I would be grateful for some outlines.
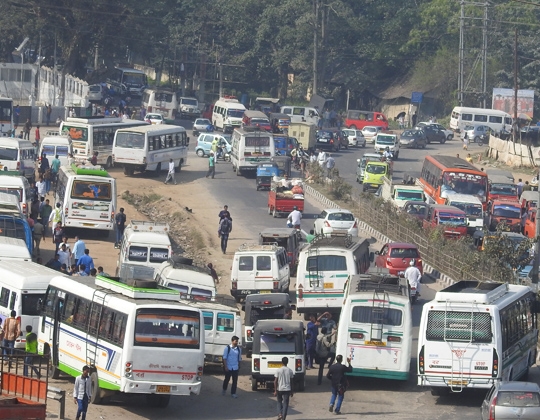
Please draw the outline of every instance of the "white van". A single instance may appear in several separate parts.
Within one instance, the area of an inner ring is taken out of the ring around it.
[[[289,115],[291,119],[291,123],[301,122],[305,122],[309,123],[314,124],[318,126],[319,119],[321,118],[317,109],[312,107],[290,106],[281,106],[281,113]]]
[[[377,153],[383,154],[388,147],[393,156],[393,160],[398,160],[400,148],[400,143],[398,137],[394,134],[382,133],[378,133],[374,138],[374,148]]]
[[[246,107],[235,98],[220,98],[215,104],[212,113],[212,123],[216,129],[234,128],[242,126],[242,120]]]
[[[117,274],[122,278],[129,277],[129,272],[133,266],[140,266],[149,268],[151,274],[147,277],[153,277],[153,269],[159,268],[163,262],[167,261],[172,255],[172,245],[168,233],[170,230],[168,223],[164,223],[145,221],[135,221],[133,220],[124,230],[117,267]]]
[[[0,171],[0,192],[13,196],[18,199],[20,213],[26,217],[28,217],[31,208],[30,187],[28,180],[21,176],[17,176],[1,175]],[[11,201],[11,197],[6,199]]]
[[[451,129],[458,133],[460,132],[468,125],[476,126],[481,125],[489,126],[493,130],[498,133],[503,130],[510,131],[513,121],[511,115],[505,112],[498,110],[477,108],[463,107],[456,106],[452,112],[450,122],[450,129]]]
[[[481,201],[477,196],[466,194],[448,194],[444,204],[450,206],[456,207],[462,210],[466,213],[468,230],[474,232],[474,231],[483,229],[484,219],[483,206]]]
[[[154,278],[159,285],[180,291],[181,295],[198,296],[208,298],[216,296],[216,289],[214,281],[206,267],[201,267],[194,265],[191,259],[176,257],[164,262],[155,270]]]
[[[10,316],[11,310],[16,310],[16,316],[21,318],[21,329],[23,332],[27,325],[31,325],[36,333],[40,327],[40,316],[38,306],[40,300],[44,300],[46,291],[51,279],[59,276],[59,272],[48,268],[30,261],[10,260],[1,259],[0,262],[0,321],[3,325],[4,320]],[[26,332],[15,340],[15,348],[25,348],[26,338]]]
[[[5,214],[17,217],[18,216],[22,217],[21,205],[18,198],[16,194],[9,192],[0,192],[0,214]]]
[[[40,143],[39,152],[39,160],[44,153],[50,163],[57,154],[62,166],[68,166],[68,155],[73,153],[70,137],[66,136],[47,136],[42,139]]]
[[[0,137],[0,171],[18,171],[20,175],[25,177],[30,180],[35,178],[35,149],[33,145],[30,141],[17,138]]]
[[[231,142],[232,142],[231,157],[232,166],[237,176],[241,176],[243,171],[255,171],[259,163],[270,162],[272,157],[275,156],[275,146],[273,134],[259,129],[255,127],[245,127],[235,129],[232,135]]]
[[[26,244],[22,239],[3,236],[0,236],[0,255],[2,260],[32,261],[32,258]]]
[[[234,256],[231,273],[231,295],[239,302],[244,301],[247,295],[262,293],[276,293],[281,292],[288,293],[290,282],[290,271],[286,249],[273,244],[262,245],[254,244],[242,244]]]

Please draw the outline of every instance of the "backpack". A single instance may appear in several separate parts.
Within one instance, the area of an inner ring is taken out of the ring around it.
[[[231,222],[228,218],[224,218],[221,223],[221,227],[220,229],[222,233],[229,233],[231,229]]]

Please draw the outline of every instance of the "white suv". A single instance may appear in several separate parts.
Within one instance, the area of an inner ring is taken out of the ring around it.
[[[328,236],[343,234],[349,234],[354,237],[358,237],[358,223],[355,217],[349,210],[341,209],[324,209],[314,222],[314,234],[321,234]]]

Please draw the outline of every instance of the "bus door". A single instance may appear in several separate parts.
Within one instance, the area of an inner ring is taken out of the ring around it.
[[[64,312],[65,300],[65,293],[61,291],[58,291],[54,304],[52,316],[52,328],[50,342],[52,346],[52,358],[51,362],[52,366],[58,367],[59,363],[59,346],[60,324],[61,318]]]

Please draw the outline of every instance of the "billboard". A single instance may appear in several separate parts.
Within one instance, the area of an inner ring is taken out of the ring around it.
[[[492,105],[492,109],[500,110],[509,113],[513,118],[514,114],[514,89],[497,88],[493,88]],[[534,109],[534,90],[518,90],[518,95],[517,102],[518,100],[517,115],[524,114],[532,118]]]

